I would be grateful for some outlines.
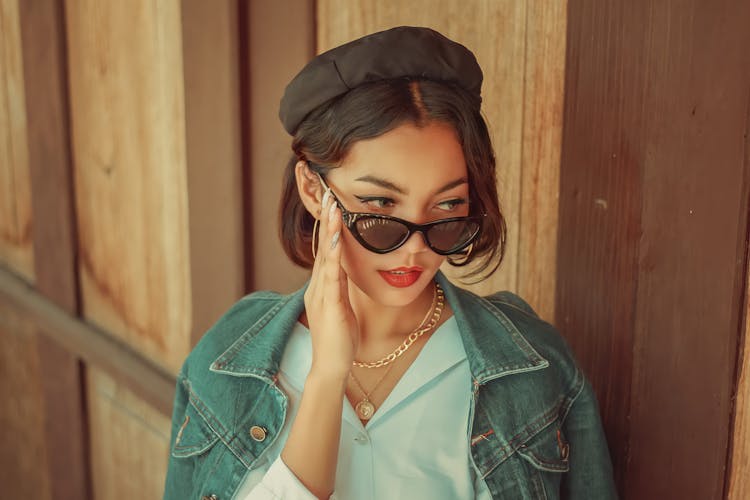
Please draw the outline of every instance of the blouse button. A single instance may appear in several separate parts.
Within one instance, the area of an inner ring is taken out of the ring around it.
[[[369,440],[366,434],[362,433],[361,433],[356,436],[355,435],[354,441],[360,444],[366,444]]]
[[[267,436],[267,431],[265,428],[255,425],[251,427],[249,432],[252,438],[257,442],[261,442],[265,440]]]

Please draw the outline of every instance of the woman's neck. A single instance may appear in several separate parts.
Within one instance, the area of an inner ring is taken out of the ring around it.
[[[434,286],[430,285],[413,301],[409,304],[394,306],[383,305],[374,301],[350,281],[349,286],[349,299],[360,328],[360,350],[369,351],[368,346],[377,350],[379,346],[396,344],[403,340],[407,335],[418,327],[433,304]]]

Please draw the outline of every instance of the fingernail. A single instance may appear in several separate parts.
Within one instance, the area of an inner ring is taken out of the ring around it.
[[[329,247],[333,250],[336,246],[338,242],[340,234],[340,231],[336,231],[333,236],[331,242],[331,246]]]
[[[322,198],[322,208],[326,208],[331,193],[330,189],[327,189],[324,193],[323,197]]]
[[[330,208],[329,211],[329,221],[333,222],[336,208],[336,203],[332,203]]]

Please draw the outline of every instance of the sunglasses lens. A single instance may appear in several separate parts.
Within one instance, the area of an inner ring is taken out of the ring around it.
[[[427,237],[432,247],[437,250],[443,252],[447,252],[456,251],[469,242],[476,235],[481,225],[475,221],[470,221],[462,220],[460,221],[450,221],[433,225],[427,232]]]
[[[408,233],[408,228],[399,222],[387,219],[373,218],[364,218],[357,220],[355,226],[357,231],[363,240],[372,247],[379,250],[385,250],[393,247],[401,243]]]

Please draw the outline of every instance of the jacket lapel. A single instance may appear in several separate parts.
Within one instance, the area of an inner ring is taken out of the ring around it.
[[[438,271],[436,278],[445,291],[446,298],[455,315],[474,380],[480,384],[505,375],[541,369],[550,364],[529,343],[502,310],[488,300],[451,284],[442,272]],[[235,376],[255,376],[271,382],[278,372],[285,345],[294,325],[304,308],[304,293],[307,287],[306,283],[301,289],[291,295],[279,296],[277,303],[262,316],[210,365],[210,371]]]

